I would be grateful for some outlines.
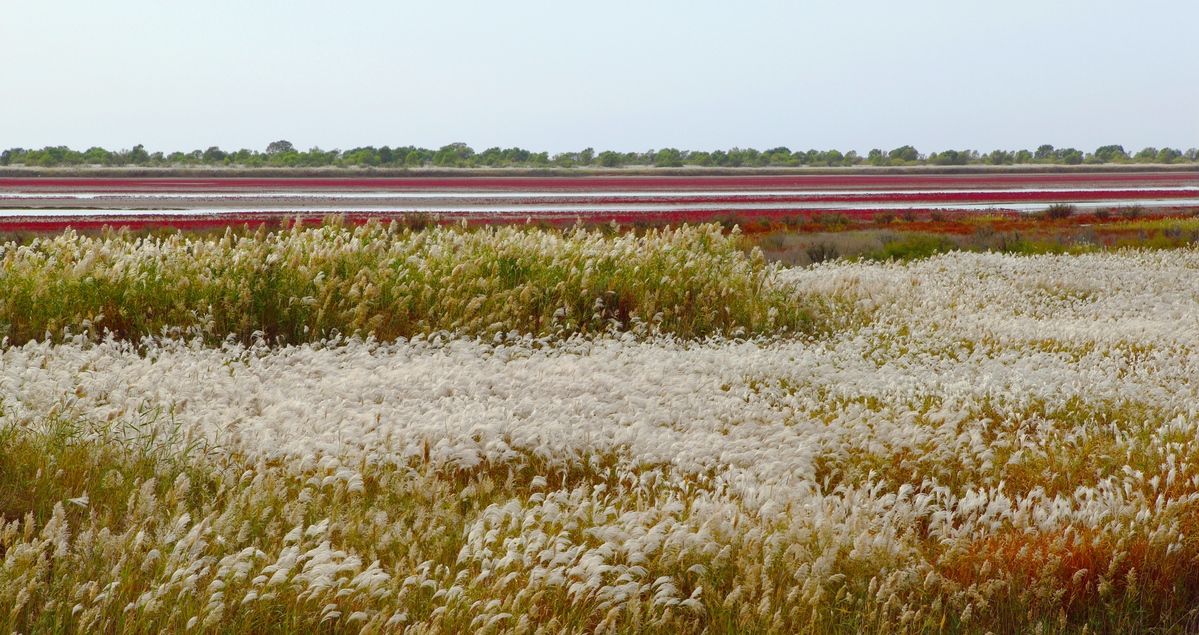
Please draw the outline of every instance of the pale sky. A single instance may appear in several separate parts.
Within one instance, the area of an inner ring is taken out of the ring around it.
[[[297,147],[348,148],[360,145],[441,145],[460,140],[480,149],[496,145],[542,150],[758,147],[869,149],[912,144],[921,150],[1035,147],[1043,142],[1088,150],[1112,142],[1133,150],[1146,146],[1199,147],[1199,3],[1194,0],[1081,1],[855,0],[851,2],[697,1],[551,1],[217,0],[0,0],[0,148],[57,145],[119,149],[142,143],[150,150],[263,148],[274,139],[290,139]]]

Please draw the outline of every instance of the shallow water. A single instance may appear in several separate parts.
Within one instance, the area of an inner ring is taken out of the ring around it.
[[[1002,210],[1029,213],[1041,211],[1053,203],[1046,202],[996,203],[992,202],[972,203],[894,202],[748,202],[676,203],[517,205],[494,205],[430,206],[417,203],[410,206],[350,204],[346,205],[205,207],[161,208],[24,208],[0,209],[0,217],[21,218],[46,217],[171,216],[249,216],[257,213],[270,214],[353,213],[374,214],[425,212],[458,216],[485,215],[507,215],[518,216],[527,214],[572,216],[593,213],[653,213],[669,212],[673,213],[725,211],[729,212],[766,210],[803,212],[808,211],[928,210],[969,211]],[[1096,209],[1135,205],[1145,207],[1199,207],[1199,197],[1162,199],[1121,199],[1069,202],[1079,209]]]
[[[1199,195],[1199,187],[1189,186],[1090,188],[1084,187],[1058,188],[944,189],[833,190],[659,190],[637,191],[570,191],[564,192],[540,190],[514,191],[400,191],[390,190],[356,191],[291,190],[245,192],[241,191],[168,192],[64,191],[55,192],[7,191],[0,189],[0,200],[34,200],[49,199],[72,200],[112,199],[186,200],[207,199],[241,199],[304,198],[350,200],[389,199],[465,199],[470,198],[493,199],[529,199],[660,198],[705,197],[738,198],[771,196],[810,197],[845,196],[875,197],[899,195],[937,195],[950,193],[955,195],[1050,194],[1068,194],[1072,192],[1193,192]]]

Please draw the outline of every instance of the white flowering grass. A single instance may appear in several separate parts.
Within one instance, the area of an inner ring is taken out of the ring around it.
[[[799,298],[835,297],[844,329],[820,338],[644,338],[613,332],[598,337],[473,339],[436,336],[387,342],[342,340],[287,346],[194,340],[29,342],[0,351],[0,627],[11,630],[238,631],[585,632],[1177,632],[1194,627],[1199,600],[1199,276],[1199,252],[1176,251],[1041,257],[954,254],[903,265],[840,263],[782,274]]]

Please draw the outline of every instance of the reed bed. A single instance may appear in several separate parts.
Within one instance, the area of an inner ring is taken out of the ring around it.
[[[168,332],[201,333],[210,341],[263,339],[278,344],[320,341],[336,334],[370,336],[382,341],[440,332],[467,337],[512,333],[554,336],[611,332],[668,333],[686,337],[783,333],[809,330],[813,326],[811,310],[772,282],[777,272],[756,252],[743,251],[737,235],[724,233],[715,225],[652,230],[636,235],[584,230],[553,231],[512,227],[475,229],[440,228],[417,231],[374,223],[352,228],[335,221],[320,227],[248,234],[229,231],[216,239],[183,235],[133,238],[122,232],[89,237],[68,231],[56,237],[0,246],[0,335],[14,344],[76,332],[136,339]]]
[[[83,333],[0,347],[0,629],[11,631],[380,632],[1187,633],[1199,623],[1199,323],[1199,251],[1179,250],[1034,257],[956,253],[908,263],[836,263],[772,273],[769,284],[808,306],[825,306],[837,328],[815,337],[691,337],[673,333],[576,332],[559,335],[336,337],[290,345],[259,336],[212,341],[204,332],[137,340]],[[472,240],[454,232],[393,240]],[[567,236],[564,240],[639,240]]]

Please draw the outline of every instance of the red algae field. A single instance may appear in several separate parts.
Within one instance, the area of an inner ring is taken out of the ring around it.
[[[80,228],[104,225],[201,227],[299,217],[317,218],[339,213],[354,219],[399,218],[416,213],[451,221],[521,222],[526,220],[608,222],[694,222],[732,217],[777,219],[806,218],[832,213],[867,219],[878,213],[976,212],[1026,214],[1039,212],[1054,204],[1070,204],[1083,211],[1135,206],[1171,214],[1199,210],[1199,172],[1141,172],[1135,173],[963,174],[816,174],[773,176],[677,176],[305,178],[0,178],[0,230],[53,230],[68,226]]]

